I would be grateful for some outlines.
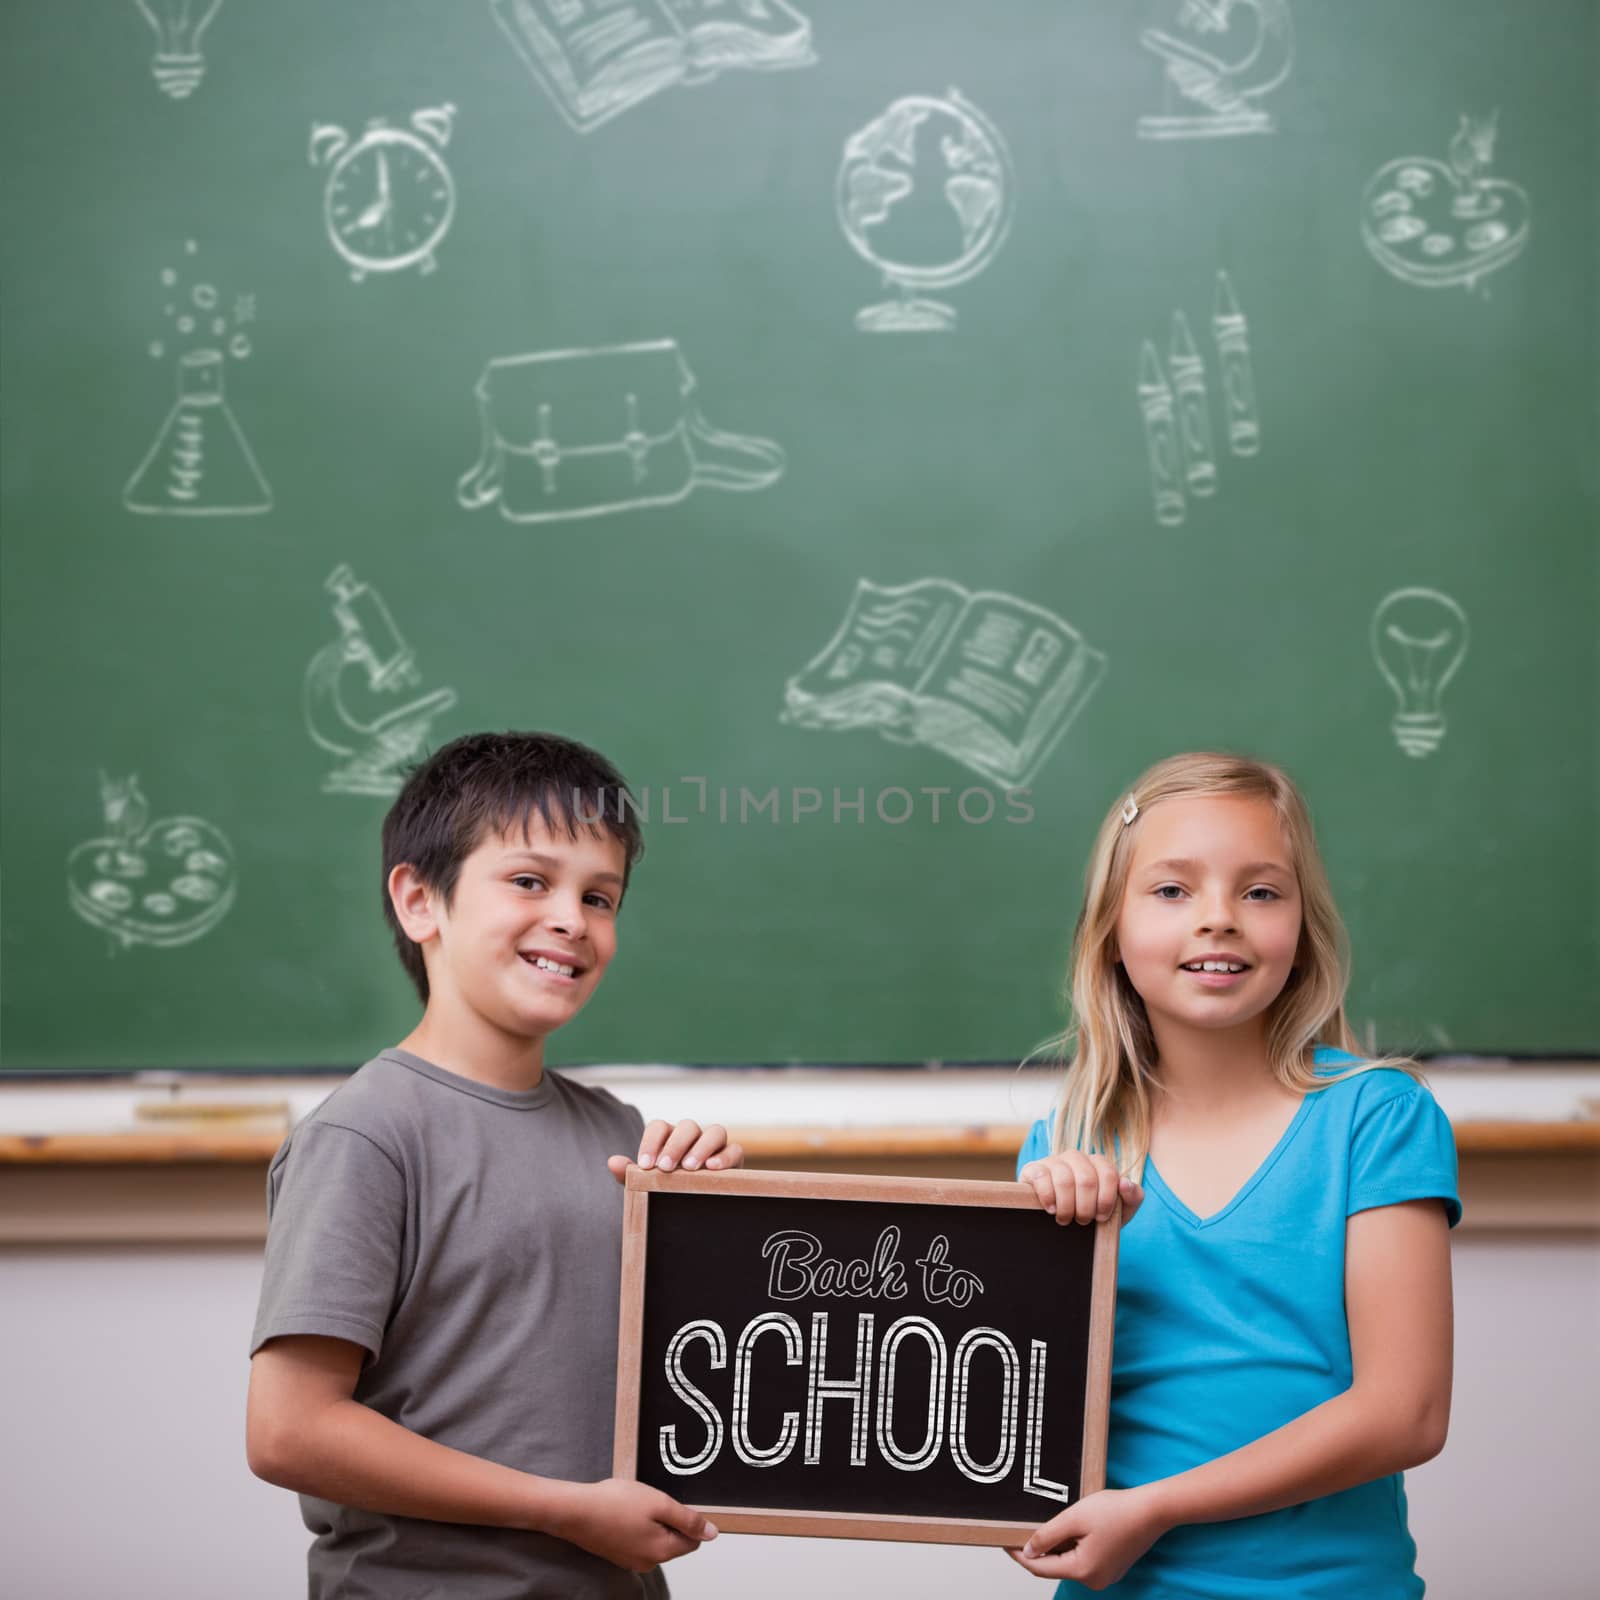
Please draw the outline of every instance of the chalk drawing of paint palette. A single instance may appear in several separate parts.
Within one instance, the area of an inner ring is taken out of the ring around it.
[[[1531,228],[1531,206],[1525,191],[1513,182],[1485,177],[1470,160],[1455,162],[1456,171],[1437,159],[1409,156],[1385,164],[1369,182],[1362,202],[1362,235],[1367,248],[1380,265],[1401,280],[1420,287],[1475,286],[1480,279],[1512,262],[1527,245]]]
[[[224,916],[235,899],[236,887],[232,849],[224,835],[210,823],[193,816],[161,818],[135,837],[102,837],[84,841],[71,852],[68,863],[69,904],[82,919],[114,935],[124,947],[138,943],[164,948],[182,945],[202,936]]]

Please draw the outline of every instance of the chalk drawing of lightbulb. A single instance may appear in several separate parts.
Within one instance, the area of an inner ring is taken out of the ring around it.
[[[205,62],[200,49],[201,38],[223,0],[134,0],[157,37],[158,48],[151,65],[156,84],[171,98],[184,99],[199,86],[205,71]]]
[[[1381,602],[1372,619],[1371,642],[1377,666],[1396,696],[1399,708],[1390,726],[1400,749],[1410,756],[1422,759],[1437,749],[1447,727],[1441,708],[1441,696],[1466,656],[1470,630],[1466,614],[1456,600],[1437,590],[1414,587],[1394,591]]]

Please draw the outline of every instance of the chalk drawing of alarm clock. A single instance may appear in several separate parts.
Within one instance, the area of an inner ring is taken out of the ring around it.
[[[434,252],[450,227],[455,207],[455,184],[439,153],[448,144],[455,107],[449,104],[415,113],[410,128],[389,127],[383,118],[374,118],[354,143],[342,127],[325,123],[312,126],[309,161],[315,166],[329,165],[324,201],[324,219],[333,247],[350,264],[352,278],[360,283],[367,273],[389,273],[415,266],[426,275],[437,267]]]

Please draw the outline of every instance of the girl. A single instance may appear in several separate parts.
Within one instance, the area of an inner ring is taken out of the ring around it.
[[[1036,1531],[1013,1559],[1038,1576],[1064,1579],[1056,1600],[1096,1589],[1128,1600],[1405,1599],[1421,1595],[1400,1473],[1443,1448],[1450,1402],[1452,1323],[1448,1230],[1460,1217],[1451,1127],[1410,1064],[1360,1060],[1342,1007],[1348,972],[1343,933],[1303,799],[1279,768],[1218,754],[1186,754],[1158,763],[1112,811],[1096,838],[1071,963],[1072,1053],[1056,1115],[1033,1126],[1017,1170],[1060,1223],[1123,1214],[1106,1491],[1087,1496]]]

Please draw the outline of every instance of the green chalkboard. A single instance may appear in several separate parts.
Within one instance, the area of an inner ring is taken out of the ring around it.
[[[1159,4],[912,0],[147,0],[109,5],[16,0],[0,21],[4,691],[3,1061],[10,1070],[348,1066],[407,1030],[415,1010],[379,916],[378,826],[397,772],[416,751],[473,728],[551,727],[609,752],[649,805],[648,852],[624,912],[621,954],[599,1002],[557,1042],[559,1059],[712,1062],[1013,1061],[1059,1024],[1057,993],[1087,845],[1102,810],[1147,762],[1184,747],[1236,747],[1286,762],[1308,788],[1355,944],[1354,1017],[1383,1044],[1429,1050],[1571,1052],[1600,1046],[1596,988],[1596,71],[1600,10],[1592,1],[1172,0]]]

